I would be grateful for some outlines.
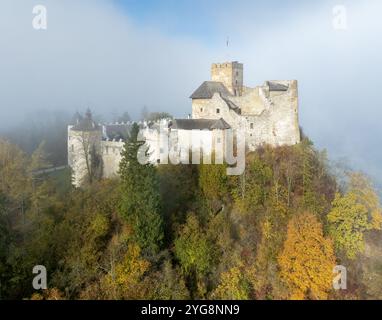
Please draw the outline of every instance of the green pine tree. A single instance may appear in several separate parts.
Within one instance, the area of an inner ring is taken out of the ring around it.
[[[161,199],[159,189],[159,182],[156,169],[151,163],[143,164],[139,163],[137,155],[141,147],[145,147],[143,142],[138,140],[139,127],[135,122],[130,132],[130,138],[126,141],[120,165],[121,186],[122,190],[120,209],[120,213],[132,227],[134,231],[134,237],[144,252],[151,253],[157,253],[162,244],[164,236],[163,231],[163,221],[161,213]],[[146,151],[146,157],[149,152]]]

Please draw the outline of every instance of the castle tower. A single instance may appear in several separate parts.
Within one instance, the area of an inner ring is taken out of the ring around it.
[[[72,170],[72,182],[75,187],[79,187],[85,183],[89,178],[89,174],[92,176],[97,173],[93,172],[97,169],[94,165],[96,159],[100,153],[100,150],[102,138],[102,129],[92,118],[90,110],[87,110],[85,117],[78,115],[76,117],[76,124],[68,126],[68,164]]]
[[[236,61],[232,61],[234,62],[216,63],[212,64],[211,69],[211,77],[212,81],[222,82],[232,95],[238,96],[242,96],[243,86],[243,64]]]

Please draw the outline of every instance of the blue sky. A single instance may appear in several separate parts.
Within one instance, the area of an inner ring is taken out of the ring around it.
[[[218,17],[226,17],[233,20],[230,22],[234,25],[236,21],[246,19],[255,20],[260,26],[268,21],[272,21],[285,19],[285,15],[297,14],[307,6],[307,1],[296,0],[288,1],[277,0],[259,1],[199,0],[186,1],[184,0],[144,0],[112,0],[119,6],[125,10],[131,19],[138,24],[147,25],[154,25],[159,28],[164,32],[174,36],[194,37],[204,42],[206,46],[215,45],[219,45],[220,42],[224,44],[227,36],[232,39],[236,38],[234,32],[230,32],[229,27],[224,29],[221,22]],[[313,8],[316,6],[313,2],[309,8]]]
[[[107,118],[126,110],[136,118],[144,106],[153,111],[167,111],[181,118],[190,113],[191,103],[188,97],[201,82],[209,79],[210,63],[236,59],[244,64],[244,80],[246,85],[255,86],[272,79],[298,79],[299,85],[300,123],[319,149],[326,148],[333,159],[345,158],[350,165],[357,169],[362,169],[382,182],[381,126],[382,110],[380,95],[382,67],[382,18],[382,0],[322,0],[318,1],[278,0],[263,1],[171,0],[2,0],[2,17],[0,21],[0,87],[7,90],[0,90],[0,126],[4,127],[38,110],[64,110],[72,112],[90,107],[97,113]],[[48,31],[36,31],[31,27],[32,7],[37,4],[45,4],[48,11]],[[339,31],[333,28],[333,7],[338,4],[346,6],[348,29]],[[230,40],[229,48],[225,46],[227,35]]]

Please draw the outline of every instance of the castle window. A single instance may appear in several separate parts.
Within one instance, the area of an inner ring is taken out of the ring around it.
[[[203,108],[201,106],[200,111],[201,112],[203,112]]]
[[[250,129],[253,129],[254,128],[254,124],[252,123],[250,123]]]
[[[236,76],[239,76],[239,72],[237,70],[236,72]]]
[[[217,143],[221,143],[221,138],[217,138]]]
[[[216,110],[217,115],[218,114],[220,113],[220,109],[218,107]]]
[[[238,80],[235,80],[236,86],[238,84]]]
[[[74,152],[74,145],[71,145],[71,151]]]
[[[109,147],[107,145],[106,147],[106,154],[108,154],[108,151]]]
[[[164,149],[162,148],[160,148],[160,153],[163,154],[164,153]]]

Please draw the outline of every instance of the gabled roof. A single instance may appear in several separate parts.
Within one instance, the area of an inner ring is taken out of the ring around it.
[[[231,128],[229,124],[221,118],[219,119],[174,119],[172,124],[172,128],[174,129],[191,130],[195,129],[200,130],[206,130],[204,129],[211,130],[217,129],[222,130],[229,129]]]
[[[268,82],[267,80],[268,87],[269,85],[269,90],[272,91],[286,91],[288,90],[288,86],[278,83],[269,81]]]
[[[219,120],[216,120],[214,124],[212,124],[210,128],[213,129],[219,129],[223,130],[232,128],[230,126],[224,119],[220,118]]]
[[[198,87],[190,97],[192,99],[211,99],[216,92],[217,92],[224,96],[231,96],[231,94],[228,90],[224,85],[224,84],[220,82],[210,81],[205,81]]]
[[[229,108],[236,112],[237,114],[241,114],[241,110],[240,107],[239,107],[230,100],[224,96],[222,94],[221,97],[225,102]]]

